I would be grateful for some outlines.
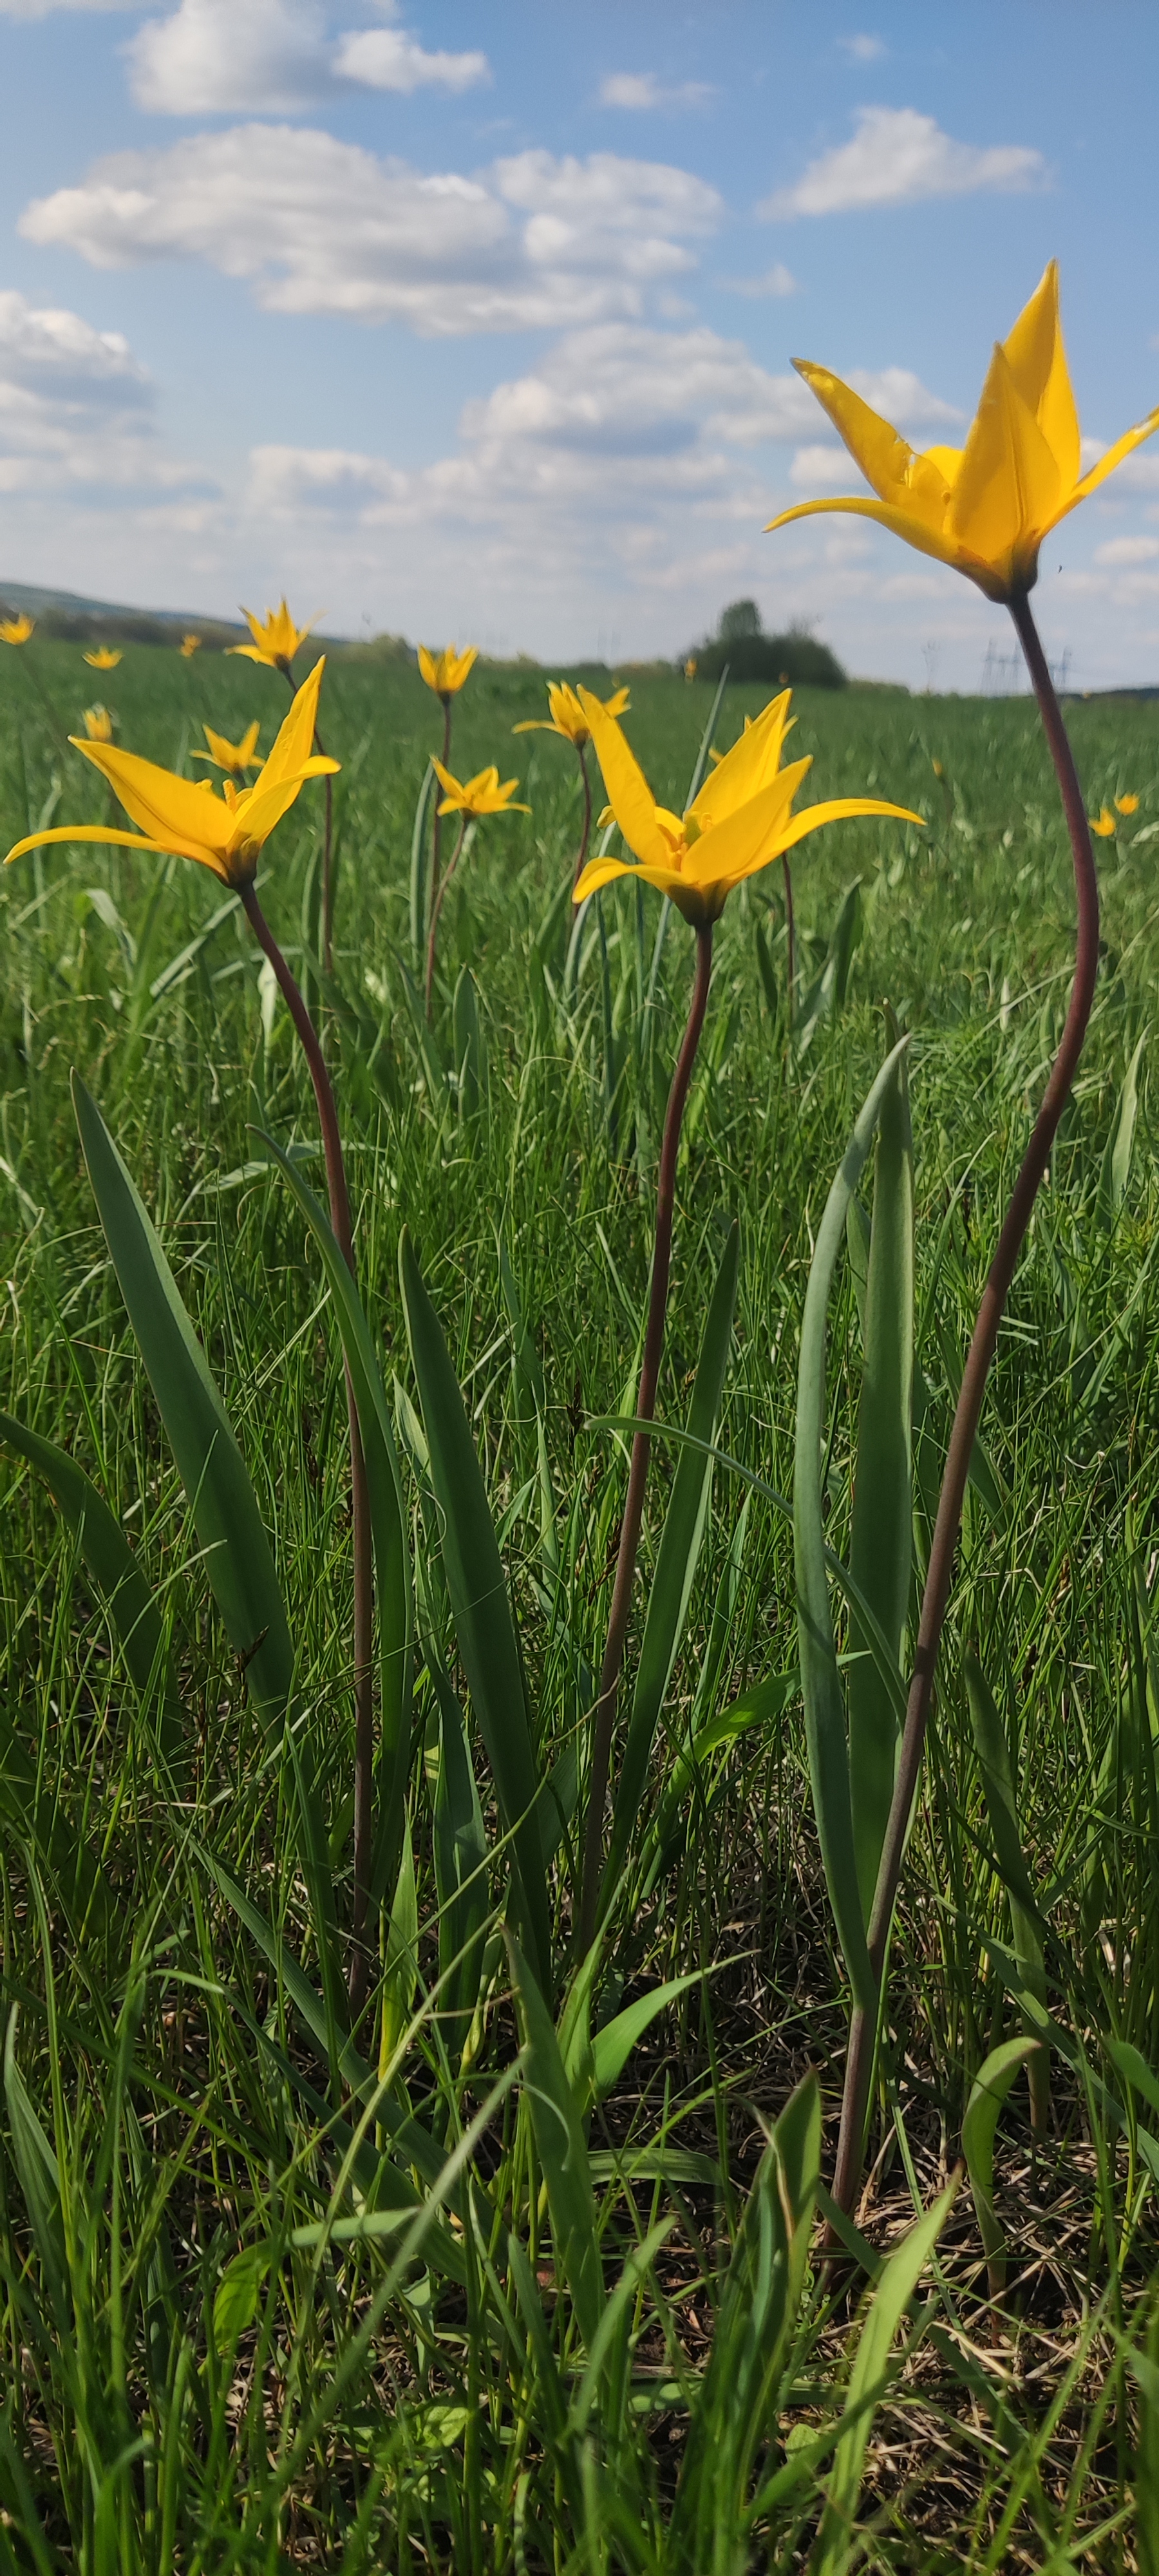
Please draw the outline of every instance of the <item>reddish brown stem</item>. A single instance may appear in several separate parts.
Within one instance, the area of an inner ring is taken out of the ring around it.
[[[463,848],[468,818],[464,812],[453,853],[444,876],[440,880],[432,902],[426,958],[425,993],[426,1019],[431,1024],[433,1013],[433,984],[436,956],[437,929],[443,902],[457,866]]]
[[[634,1434],[606,1641],[594,1714],[590,1779],[585,1833],[578,1955],[585,1956],[596,1931],[604,1853],[604,1819],[619,1682],[638,1549],[651,1444],[648,1432],[642,1428]],[[688,1019],[669,1094],[659,1162],[655,1238],[648,1314],[636,1412],[641,1426],[653,1420],[663,1339],[670,1270],[675,1188],[680,1135],[689,1086],[705,1016],[711,976],[713,924],[698,924],[696,967]]]
[[[353,1387],[348,1367],[346,1381],[351,1466],[354,1614],[355,1793],[353,1946],[350,1971],[350,1999],[357,2010],[365,1990],[367,1957],[365,1943],[373,1833],[372,1555],[368,1487]],[[252,884],[240,889],[245,912],[282,992],[304,1051],[315,1093],[323,1145],[331,1221],[336,1241],[353,1276],[354,1266],[350,1201],[333,1089],[317,1033],[298,984],[266,920]]]
[[[576,745],[580,765],[584,795],[583,822],[580,842],[573,873],[573,894],[586,860],[592,819],[592,791],[586,756],[587,745],[584,740]]]
[[[1077,907],[1075,974],[1063,1034],[988,1275],[960,1387],[931,1546],[895,1787],[868,1930],[870,1962],[880,1987],[911,1812],[916,1791],[972,1451],[1004,1307],[1083,1046],[1095,991],[1099,938],[1098,886],[1084,802],[1057,698],[1026,595],[1008,603],[1026,659],[1059,783],[1073,857]],[[877,2021],[860,2008],[852,2016],[833,2198],[850,2215],[860,2180]]]

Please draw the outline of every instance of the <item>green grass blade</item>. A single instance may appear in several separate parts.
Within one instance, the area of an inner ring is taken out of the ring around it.
[[[266,1530],[232,1428],[155,1230],[95,1102],[78,1075],[72,1075],[73,1102],[85,1160],[109,1250],[141,1354],[185,1489],[214,1597],[234,1651],[243,1658],[247,1690],[260,1717],[269,1726],[288,1710],[293,1695],[294,1661],[288,1623]]]
[[[1100,1223],[1107,1232],[1113,1228],[1126,1195],[1139,1102],[1139,1073],[1148,1031],[1144,1030],[1137,1043],[1129,1062],[1117,1103],[1114,1120],[1102,1160],[1095,1210]]]
[[[538,2156],[546,2189],[557,2267],[570,2292],[580,2330],[589,2353],[595,2345],[604,2308],[602,2268],[594,2198],[584,2137],[554,2028],[540,1986],[513,1935],[507,1937],[526,2045],[524,2080]]]
[[[424,973],[427,932],[427,871],[425,841],[428,811],[435,778],[433,767],[428,763],[417,799],[412,829],[409,879],[409,930],[412,965],[415,976]]]
[[[908,1040],[903,1038],[888,1056],[865,1101],[827,1201],[816,1239],[801,1330],[794,1473],[794,1532],[801,1675],[814,1806],[830,1901],[855,1998],[868,2012],[876,2012],[876,1990],[869,1958],[859,1894],[844,1697],[837,1660],[828,1592],[822,1478],[825,1411],[826,1330],[829,1289],[845,1234],[847,1207],[860,1181],[883,1103]]]
[[[644,1794],[653,1742],[685,1620],[706,1524],[712,1476],[712,1444],[731,1344],[739,1258],[739,1228],[733,1223],[721,1262],[707,1316],[689,1415],[689,1431],[705,1448],[680,1450],[650,1593],[633,1702],[619,1776],[605,1885],[609,1897],[613,1894]]]
[[[535,1972],[546,1995],[551,1993],[551,1928],[538,1796],[541,1785],[511,1607],[484,1484],[458,1382],[409,1237],[404,1228],[399,1253],[404,1310],[441,1522],[441,1549],[459,1650],[495,1785],[505,1831],[511,1835],[517,1909]]]
[[[461,1707],[449,1680],[428,1653],[428,1664],[439,1705],[439,1764],[433,1802],[433,1854],[439,1909],[440,2017],[452,2060],[464,2043],[478,1996],[484,1944],[482,1935],[489,1909],[486,1866],[487,1841]]]
[[[876,2408],[887,2387],[892,2342],[955,2198],[959,2184],[956,2176],[886,2261],[869,2302],[853,2362],[823,2518],[814,2561],[815,2576],[839,2576],[849,2564],[856,2545],[855,2520],[866,2450]]]
[[[121,1526],[91,1478],[63,1449],[5,1413],[0,1413],[0,1438],[35,1467],[49,1485],[66,1524],[77,1539],[90,1579],[104,1598],[134,1682],[143,1696],[159,1678],[163,1749],[171,1760],[179,1755],[182,1742],[181,1710],[174,1677],[165,1648],[162,1621],[151,1589]]]
[[[898,1655],[908,1606],[912,1558],[912,1404],[914,1281],[913,1158],[905,1057],[899,1057],[881,1104],[878,1127],[873,1212],[865,1298],[864,1365],[855,1457],[850,1572],[873,1610],[894,1657]],[[865,1921],[869,1918],[893,1792],[899,1732],[895,1707],[868,1651],[852,1664],[847,1683],[850,1791],[860,1897]]]
[[[962,2144],[974,2204],[987,2262],[990,2297],[999,2298],[1005,2285],[1005,2254],[1003,2233],[996,2213],[993,2195],[993,2153],[999,2114],[1019,2071],[1041,2049],[1038,2039],[1024,2034],[1000,2045],[987,2056],[973,2083],[962,2128]]]

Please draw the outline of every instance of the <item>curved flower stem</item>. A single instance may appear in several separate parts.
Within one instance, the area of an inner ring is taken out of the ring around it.
[[[573,891],[578,882],[586,860],[592,817],[592,791],[586,756],[587,745],[585,740],[576,745],[583,783],[584,799],[583,822],[580,843],[573,872]]]
[[[429,1024],[432,1016],[431,991],[434,930],[441,903],[440,874],[441,826],[440,799],[436,794],[432,827],[431,870],[429,897],[429,926],[427,960],[426,1015]],[[453,703],[451,693],[443,694],[444,728],[442,752],[442,767],[449,768]],[[455,853],[457,859],[462,834]]]
[[[367,1955],[365,1945],[373,1829],[372,1559],[369,1502],[365,1464],[352,1382],[347,1367],[346,1384],[351,1466],[354,1627],[355,1778],[353,1944],[349,1980],[352,2005],[357,2010],[365,1990]],[[331,1222],[338,1245],[353,1276],[354,1268],[350,1202],[333,1088],[316,1031],[300,989],[260,907],[253,884],[240,888],[243,907],[284,997],[306,1057],[318,1107],[327,1179]]]
[[[787,1018],[789,1029],[793,1027],[794,1015],[796,958],[795,945],[795,924],[791,873],[788,852],[782,852],[787,946],[786,969]]]
[[[923,1748],[971,1456],[986,1385],[1008,1292],[1083,1046],[1094,995],[1098,961],[1099,911],[1097,880],[1084,803],[1061,713],[1027,597],[1021,594],[1009,603],[1034,687],[1061,794],[1073,855],[1077,905],[1075,975],[1062,1038],[991,1264],[965,1366],[950,1439],[929,1558],[896,1780],[868,1930],[870,1961],[880,1986]],[[833,2198],[850,2215],[860,2180],[869,2089],[878,2030],[863,2010],[852,2015]]]
[[[604,1849],[604,1818],[619,1681],[639,1541],[650,1450],[649,1432],[640,1428],[633,1437],[627,1494],[621,1527],[608,1629],[594,1714],[591,1771],[585,1832],[578,1955],[586,1954],[596,1930]],[[697,924],[696,970],[687,1023],[669,1094],[658,1173],[656,1223],[649,1306],[636,1411],[641,1426],[653,1419],[662,1348],[670,1269],[675,1187],[680,1134],[689,1086],[705,1016],[711,976],[713,924]]]
[[[455,847],[445,873],[439,882],[433,895],[427,947],[425,985],[425,1005],[428,1024],[432,1022],[432,1004],[438,924],[443,902],[463,849],[468,818],[464,812]]]

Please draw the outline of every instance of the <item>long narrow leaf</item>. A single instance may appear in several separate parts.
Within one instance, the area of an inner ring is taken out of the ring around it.
[[[864,1328],[864,1369],[858,1421],[849,1570],[873,1609],[894,1657],[898,1656],[908,1604],[912,1557],[912,1417],[914,1258],[912,1143],[905,1058],[900,1056],[880,1108]],[[899,1730],[894,1705],[869,1653],[853,1664],[848,1681],[850,1795],[862,1912],[868,1922],[893,1793]]]
[[[533,1967],[545,1994],[551,1993],[551,1932],[541,1824],[537,1803],[541,1785],[512,1613],[486,1493],[459,1386],[408,1233],[404,1229],[399,1254],[404,1310],[429,1452],[431,1476],[440,1511],[442,1556],[459,1650],[496,1789],[504,1828],[512,1837],[516,1904]]]
[[[855,1998],[870,2013],[876,2012],[876,1989],[869,1958],[859,1894],[844,1701],[829,1606],[822,1485],[827,1308],[831,1281],[844,1236],[848,1204],[861,1178],[881,1108],[908,1040],[903,1038],[888,1056],[869,1093],[832,1186],[818,1232],[805,1303],[800,1346],[794,1484],[794,1532],[801,1673],[815,1814],[831,1905]]]
[[[73,1073],[73,1101],[87,1168],[118,1282],[188,1498],[210,1585],[232,1646],[244,1663],[246,1686],[258,1714],[268,1726],[287,1712],[293,1693],[293,1649],[268,1537],[249,1477],[222,1402],[154,1228],[100,1112],[80,1077]]]
[[[509,1934],[508,1944],[524,2030],[526,2050],[525,2083],[538,2156],[546,2188],[557,2267],[570,2292],[580,2330],[589,2353],[595,2344],[605,2303],[595,2205],[584,2137],[554,2028],[539,1985],[514,1937]]]
[[[860,2492],[865,2455],[874,2413],[887,2385],[891,2350],[895,2335],[958,2191],[957,2175],[886,2261],[868,2305],[852,2366],[843,2417],[814,2564],[817,2576],[837,2576],[848,2565],[854,2541],[854,2521]]]

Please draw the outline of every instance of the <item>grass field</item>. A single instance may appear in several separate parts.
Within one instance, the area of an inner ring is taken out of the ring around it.
[[[817,2069],[830,2175],[847,2002],[813,1821],[797,1671],[791,1492],[801,1310],[822,1207],[888,1040],[883,1003],[911,1035],[917,1294],[912,1584],[917,1597],[956,1388],[994,1238],[1064,1016],[1073,952],[1072,864],[1033,703],[802,692],[794,745],[816,757],[805,798],[875,793],[923,812],[928,828],[855,821],[797,852],[798,997],[789,1029],[779,869],[729,900],[686,1122],[659,1422],[685,1424],[715,1278],[738,1220],[739,1284],[706,1513],[585,2039],[569,1971],[585,1751],[626,1474],[614,1417],[634,1408],[661,1119],[691,980],[691,935],[638,886],[607,890],[573,946],[569,894],[581,799],[570,747],[509,728],[544,711],[542,674],[480,665],[456,707],[453,767],[518,773],[531,813],[482,824],[444,909],[433,1035],[423,1027],[412,928],[411,825],[441,712],[410,666],[343,659],[326,675],[322,731],[338,760],[335,979],[316,964],[321,788],[309,787],[265,851],[261,900],[325,1026],[355,1204],[358,1280],[397,1435],[416,1598],[406,1834],[368,1998],[349,2029],[340,1966],[351,1898],[350,1500],[341,1347],[317,1245],[260,1128],[320,1187],[315,1105],[290,1022],[236,903],[198,867],[90,845],[25,856],[0,879],[1,1408],[86,1469],[133,1547],[159,1609],[158,1650],[134,1671],[78,1530],[25,1456],[0,1450],[0,1852],[6,2108],[0,2112],[0,2566],[23,2571],[600,2570],[1159,2568],[1159,1319],[1159,1155],[1146,1076],[1159,941],[1159,711],[1107,700],[1067,710],[1089,812],[1132,792],[1139,808],[1098,844],[1105,945],[1091,1033],[1002,1331],[967,1509],[917,1817],[905,1865],[859,2228],[883,2269],[873,2289],[791,2215],[793,2087]],[[265,1727],[210,1594],[203,1532],[141,1362],[78,1143],[70,1069],[93,1093],[156,1227],[238,1439],[271,1542],[295,1656],[292,1723]],[[398,1284],[407,1227],[463,1393],[512,1601],[535,1759],[557,1792],[545,1848],[560,2024],[513,1980],[501,1933],[512,1841],[471,1694],[430,1449],[436,1435]],[[127,746],[181,768],[205,720],[233,737],[260,715],[267,750],[288,698],[275,672],[133,647],[106,678],[39,638],[0,667],[0,828],[112,818],[108,790],[64,739],[100,690]],[[954,2172],[975,2075],[1024,2026],[1028,1920],[1044,1955],[1052,2086],[1046,2135],[1032,2140],[1022,2072],[1001,2109],[993,2174],[1006,2284],[992,2297],[974,2197],[964,2184],[926,2243],[912,2232]],[[826,1538],[847,1553],[862,1345],[856,1261],[843,1260],[830,1304]],[[656,792],[680,811],[712,703],[706,687],[643,674],[626,725]],[[656,1439],[627,1671],[636,1676],[681,1449]],[[1004,1829],[965,1683],[976,1653],[1009,1747]],[[762,694],[726,693],[715,741],[727,747]],[[683,1978],[652,2019],[618,2017]]]

